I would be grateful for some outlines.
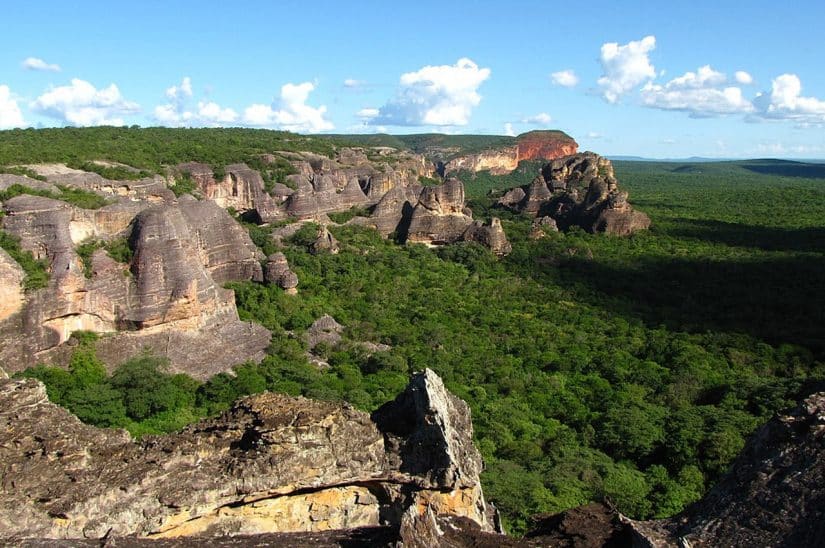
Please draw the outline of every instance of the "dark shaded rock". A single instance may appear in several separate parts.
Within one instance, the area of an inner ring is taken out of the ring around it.
[[[501,205],[508,207],[516,207],[525,199],[526,195],[525,191],[521,187],[517,187],[506,192],[497,202],[500,206]]]
[[[538,217],[532,222],[529,237],[532,239],[539,239],[547,236],[547,232],[558,232],[558,227],[555,220],[549,216],[545,216],[541,217]]]
[[[337,241],[329,231],[326,225],[323,225],[320,230],[317,238],[310,247],[310,252],[314,254],[322,253],[327,252],[325,253],[337,254],[339,250],[339,246]]]
[[[276,284],[283,289],[288,290],[292,290],[293,293],[298,284],[298,280],[297,276],[289,267],[287,259],[283,253],[278,252],[267,257],[267,262],[264,269],[264,280],[268,283]]]
[[[313,350],[318,345],[322,343],[335,347],[341,342],[344,329],[332,316],[326,314],[314,322],[307,330],[305,334],[309,350]]]
[[[619,191],[612,164],[609,160],[591,152],[585,152],[557,159],[545,165],[540,176],[533,180],[524,191],[524,196],[520,201],[516,201],[520,193],[514,189],[499,199],[498,205],[533,216],[550,216],[562,230],[576,225],[590,232],[603,232],[624,236],[649,227],[651,221],[645,214],[634,210],[627,200],[627,193]],[[540,231],[534,226],[530,237],[541,237]]]
[[[461,238],[466,241],[474,241],[488,247],[496,256],[504,256],[508,254],[512,251],[512,246],[507,239],[504,231],[501,225],[500,218],[492,217],[490,225],[485,225],[480,221],[475,221],[467,230]]]

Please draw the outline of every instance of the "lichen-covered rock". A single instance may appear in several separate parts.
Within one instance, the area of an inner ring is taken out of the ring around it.
[[[433,519],[459,515],[483,531],[491,531],[479,482],[480,458],[473,446],[469,407],[448,392],[434,372],[417,373],[402,397],[381,409],[379,421],[346,405],[266,393],[242,399],[220,417],[200,422],[176,434],[133,441],[125,432],[85,426],[63,409],[49,402],[43,384],[31,379],[0,382],[0,459],[5,467],[0,482],[0,541],[27,539],[113,539],[128,535],[157,539],[194,536],[219,537],[227,535],[383,527],[413,531],[429,529]]]

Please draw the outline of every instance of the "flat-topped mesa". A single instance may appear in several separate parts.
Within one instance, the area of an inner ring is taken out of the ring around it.
[[[488,171],[493,175],[503,175],[511,172],[516,169],[521,161],[530,160],[552,160],[577,153],[578,147],[576,141],[561,131],[554,131],[536,130],[516,136],[514,144],[497,147],[471,154],[462,154],[451,159],[443,164],[444,174],[465,170],[473,172]]]
[[[4,202],[3,228],[20,239],[21,247],[47,262],[50,279],[47,287],[25,294],[25,302],[0,323],[0,361],[21,369],[44,360],[59,364],[68,362],[70,352],[63,346],[74,331],[83,330],[112,334],[98,341],[99,355],[110,368],[147,347],[170,358],[173,369],[203,379],[249,359],[260,359],[271,337],[265,328],[239,321],[232,291],[221,286],[231,280],[263,280],[260,261],[263,257],[245,230],[215,203],[183,196],[178,203],[153,206],[147,202],[123,202],[95,210],[83,210],[61,201],[37,196],[21,195]],[[77,250],[79,245],[90,240],[108,240],[127,237],[132,256],[128,264],[117,263],[100,248],[82,262]],[[234,353],[226,350],[219,337],[232,337],[236,345]]]
[[[306,532],[379,527],[398,532],[402,525],[415,528],[419,519],[450,516],[462,517],[483,531],[493,531],[479,480],[482,461],[472,442],[472,425],[468,406],[446,390],[439,377],[429,370],[416,374],[403,394],[371,416],[347,405],[266,393],[242,399],[220,417],[202,421],[173,435],[148,437],[136,443],[122,430],[100,429],[84,425],[62,408],[49,402],[43,384],[31,379],[0,382],[0,447],[3,464],[15,471],[15,481],[0,492],[0,539],[110,539],[129,535],[141,538],[207,537],[219,540],[226,535]]]
[[[498,201],[498,205],[535,217],[550,216],[562,230],[575,225],[591,232],[603,232],[624,236],[649,227],[651,221],[644,213],[634,210],[627,200],[627,193],[619,190],[612,164],[609,160],[591,152],[584,152],[554,160],[543,167],[540,176],[536,177],[528,186],[505,193]]]

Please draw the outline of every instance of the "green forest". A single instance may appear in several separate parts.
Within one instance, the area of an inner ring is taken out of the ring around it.
[[[493,207],[495,195],[534,176],[534,165],[504,177],[462,174],[475,217],[500,216],[514,249],[500,260],[476,244],[458,244],[437,249],[397,244],[366,228],[331,227],[342,248],[337,255],[309,253],[308,226],[282,248],[300,281],[297,296],[257,282],[232,283],[241,317],[264,325],[275,334],[266,359],[202,383],[170,373],[162,360],[146,355],[125,362],[109,376],[94,353],[95,336],[80,332],[69,371],[43,365],[23,373],[45,381],[51,398],[96,425],[128,428],[136,436],[175,430],[196,419],[220,412],[241,395],[267,390],[349,402],[369,412],[393,397],[406,385],[410,372],[430,367],[472,408],[475,438],[487,466],[482,478],[486,497],[498,506],[511,533],[524,532],[532,514],[561,511],[594,500],[607,500],[632,518],[669,517],[700,497],[727,468],[755,427],[825,383],[825,174],[814,165],[767,161],[682,164],[616,161],[616,176],[635,207],[652,217],[652,229],[624,239],[574,230],[529,240],[530,220]],[[319,369],[307,361],[303,332],[322,314],[329,314],[346,327],[344,344],[318,350],[331,368]],[[257,244],[271,246],[266,227],[247,226]],[[370,354],[359,341],[389,344],[390,350]],[[150,170],[156,161],[148,156],[134,166]],[[126,153],[105,157],[126,162]]]

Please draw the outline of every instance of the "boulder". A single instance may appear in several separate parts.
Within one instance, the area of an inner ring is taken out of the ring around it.
[[[339,251],[339,245],[337,241],[329,231],[326,225],[322,225],[317,238],[310,246],[310,252],[314,254],[325,253],[337,254]]]
[[[512,250],[512,246],[509,242],[503,229],[499,218],[493,216],[490,225],[485,225],[480,221],[474,221],[461,238],[465,241],[474,241],[489,248],[495,255],[500,256],[508,255]]]
[[[281,251],[268,256],[264,271],[264,281],[277,285],[288,292],[293,293],[297,293],[298,277],[289,267],[286,256]]]
[[[408,242],[436,245],[451,243],[461,240],[462,236],[472,223],[472,218],[464,213],[464,191],[463,184],[459,179],[449,178],[443,184],[424,188],[412,213],[406,238]]]

